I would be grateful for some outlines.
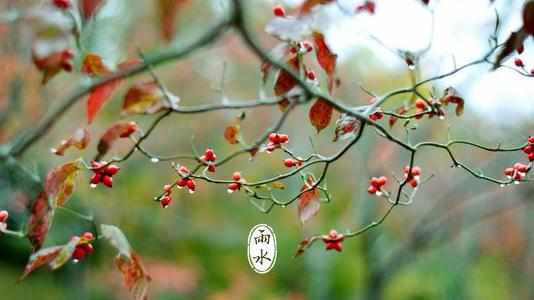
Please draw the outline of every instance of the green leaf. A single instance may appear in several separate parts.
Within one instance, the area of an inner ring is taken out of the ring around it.
[[[49,264],[52,270],[55,270],[59,268],[69,261],[76,248],[80,241],[80,237],[75,236],[66,245],[62,247],[61,251],[59,253]]]
[[[116,248],[119,252],[119,256],[123,256],[131,259],[131,247],[126,237],[122,231],[118,227],[111,225],[101,224],[101,235],[109,241],[112,246]]]

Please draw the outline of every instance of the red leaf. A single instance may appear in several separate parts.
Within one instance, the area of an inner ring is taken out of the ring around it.
[[[36,252],[31,255],[23,273],[18,280],[22,280],[35,270],[39,268],[44,265],[49,263],[57,257],[63,248],[62,246],[55,246],[42,249]]]
[[[297,85],[297,81],[293,77],[291,74],[281,69],[276,79],[274,87],[274,92],[276,96],[281,96],[286,94],[290,91]],[[294,57],[288,61],[288,65],[297,71],[300,69],[298,57]]]
[[[106,75],[110,73],[110,71],[106,65],[104,64],[103,60],[98,54],[92,53],[88,53],[85,57],[82,63],[81,70],[81,72],[90,76],[102,76]]]
[[[39,250],[42,246],[52,222],[54,211],[53,207],[50,204],[46,192],[42,191],[37,197],[37,198],[32,205],[31,212],[27,225],[27,236],[35,251]]]
[[[56,168],[49,172],[46,178],[45,183],[45,191],[48,197],[50,203],[55,207],[60,207],[64,205],[73,192],[74,186],[74,182],[77,175],[82,166],[82,164],[80,160],[70,162],[66,163]]]
[[[110,127],[106,131],[101,138],[98,144],[97,148],[98,152],[97,159],[98,160],[107,153],[112,146],[115,141],[120,138],[126,138],[135,132],[139,128],[135,122],[119,122]]]
[[[102,107],[111,97],[114,91],[120,86],[121,80],[117,79],[96,87],[91,91],[91,92],[88,98],[87,103],[87,113],[88,123],[90,124],[93,120]]]
[[[101,0],[81,0],[80,7],[80,9],[85,20],[92,18],[103,1]]]
[[[123,256],[118,256],[115,261],[118,269],[122,273],[125,286],[129,289],[132,294],[134,299],[139,300],[147,299],[148,288],[151,278],[148,274],[144,268],[138,255],[132,252],[130,258]]]
[[[175,34],[175,23],[178,10],[184,6],[189,0],[158,0],[157,2],[158,8],[161,32],[162,36],[166,41],[170,41],[174,38]]]
[[[320,203],[319,198],[320,200],[319,192],[315,187],[309,191],[305,192],[299,197],[298,204],[298,214],[302,224],[317,214],[320,208]],[[313,186],[314,182],[314,178],[312,176],[308,176],[306,182],[302,188],[301,192],[309,189]]]
[[[331,51],[326,43],[325,39],[323,34],[318,32],[313,32],[313,37],[315,45],[317,59],[319,64],[328,75],[328,89],[331,93],[335,83],[335,72],[337,57],[337,55],[331,52]]]
[[[311,123],[316,129],[318,133],[323,129],[328,126],[332,118],[333,112],[333,108],[329,103],[322,99],[318,99],[311,108],[309,112],[309,118]]]
[[[88,130],[84,128],[78,128],[70,138],[66,140],[62,140],[60,145],[56,148],[52,148],[51,150],[55,155],[62,156],[64,155],[66,150],[73,146],[74,147],[80,150],[85,149],[90,142],[90,135]]]

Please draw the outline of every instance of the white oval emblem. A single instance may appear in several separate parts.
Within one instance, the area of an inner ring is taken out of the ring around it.
[[[263,274],[267,273],[274,267],[277,256],[277,251],[276,238],[273,229],[269,226],[265,224],[258,224],[251,229],[248,238],[248,260],[251,267],[256,273]]]

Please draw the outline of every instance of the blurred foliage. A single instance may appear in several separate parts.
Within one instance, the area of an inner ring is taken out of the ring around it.
[[[269,214],[262,214],[240,193],[227,195],[224,187],[200,183],[196,194],[178,193],[172,206],[164,210],[152,200],[164,184],[175,180],[175,173],[167,163],[152,163],[138,153],[121,166],[123,171],[115,178],[113,189],[89,189],[89,173],[80,176],[74,196],[66,206],[83,214],[94,214],[97,222],[118,225],[126,234],[131,244],[143,258],[153,280],[150,294],[153,299],[405,299],[531,299],[534,295],[531,285],[533,236],[526,206],[533,189],[525,185],[501,189],[475,180],[460,170],[450,168],[446,153],[427,151],[418,155],[417,163],[436,176],[422,187],[413,206],[398,208],[382,226],[361,237],[345,242],[343,253],[324,252],[323,245],[316,245],[302,257],[292,258],[297,244],[304,237],[332,229],[357,228],[374,220],[385,210],[385,204],[367,195],[368,177],[394,172],[399,175],[408,158],[407,153],[377,137],[374,132],[368,130],[360,143],[330,169],[327,180],[334,201],[323,205],[318,215],[305,225],[300,225],[295,206],[276,208]],[[181,8],[176,24],[176,38],[168,45],[160,37],[154,1],[109,0],[109,4],[82,38],[84,50],[98,52],[111,64],[136,55],[138,47],[150,53],[190,40],[221,18],[225,8],[222,1],[195,1]],[[2,236],[0,244],[0,293],[3,299],[122,299],[128,297],[113,266],[114,250],[102,242],[95,242],[96,251],[80,264],[71,264],[56,272],[40,270],[23,282],[16,284],[31,249],[26,241]],[[201,49],[186,59],[157,69],[158,74],[172,92],[181,97],[183,106],[220,101],[219,88],[224,77],[225,97],[232,99],[255,99],[259,85],[259,62],[234,34],[228,34],[212,47]],[[43,88],[39,87],[39,73],[31,66],[30,41],[23,21],[2,25],[0,44],[0,108],[14,110],[9,117],[0,114],[0,141],[18,134],[74,89],[81,79],[69,74],[58,76]],[[196,148],[213,147],[220,155],[236,148],[223,138],[224,130],[240,113],[226,111],[199,116],[181,115],[165,119],[145,145],[151,152],[163,154],[190,153],[192,134]],[[337,95],[351,104],[368,103],[368,97],[352,82],[352,78],[363,78],[366,87],[379,93],[409,84],[409,76],[404,72],[392,73],[377,64],[372,72],[357,66],[374,55],[363,50],[341,64],[339,74],[343,81]],[[402,137],[408,132],[412,140],[445,140],[448,132],[451,136],[492,144],[486,133],[493,126],[469,113],[469,106],[462,120],[452,116],[449,122],[421,120],[416,131],[397,126],[392,132]],[[82,100],[24,157],[27,167],[43,177],[47,170],[80,155],[76,150],[69,151],[67,157],[54,157],[48,150],[85,122]],[[248,231],[257,223],[268,223],[277,233],[279,253],[275,268],[267,275],[257,275],[247,266],[246,247]],[[312,150],[308,137],[312,137],[319,153],[333,153],[338,145],[332,143],[332,125],[319,134],[307,123],[307,107],[298,110],[281,131],[290,134],[292,150],[304,155]],[[250,181],[283,171],[282,153],[260,155],[252,162],[244,157],[216,171],[223,178],[238,169]],[[493,174],[499,174],[503,168],[519,158],[518,154],[499,154],[467,151],[458,147],[458,157]],[[59,210],[46,245],[60,244],[92,227],[65,211]],[[250,141],[278,118],[277,107],[249,110],[241,126],[244,137]],[[8,187],[1,186],[0,206],[14,212],[8,226],[17,228],[25,222],[27,201]],[[413,238],[411,234],[423,220],[438,221],[448,213],[454,214],[436,233],[427,235],[425,243],[406,252],[400,257],[394,256]],[[119,115],[124,88],[104,109],[90,129],[93,136],[99,136]],[[267,46],[276,43],[262,32],[269,6],[264,1],[252,0],[249,18],[258,37]],[[0,4],[0,11],[24,11],[34,6],[33,1],[6,1]],[[487,217],[481,215],[481,206],[491,209],[496,203],[515,202],[507,211],[508,217],[499,212]],[[499,142],[514,143],[532,124],[500,136]],[[280,194],[287,197],[299,191],[301,183],[293,179],[286,181],[288,189]],[[89,161],[96,149],[94,141],[82,156]],[[153,117],[142,116],[133,118],[144,128]],[[114,154],[123,153],[129,144],[121,141]],[[0,176],[12,175],[11,170],[2,165]]]

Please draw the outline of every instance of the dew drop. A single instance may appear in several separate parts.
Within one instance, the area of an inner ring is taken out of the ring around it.
[[[416,68],[414,64],[409,64],[408,67],[410,70],[415,70],[415,68]]]
[[[90,186],[90,188],[94,188],[93,189],[97,187],[97,184],[91,183]]]
[[[230,195],[231,194],[235,191],[231,189],[227,189],[227,191]]]
[[[153,157],[150,159],[152,163],[158,163],[160,161],[159,158],[155,157]]]
[[[514,181],[514,184],[519,185],[521,183],[518,181]]]
[[[500,187],[503,188],[507,185],[504,184],[500,184]]]
[[[57,149],[55,148],[50,148],[50,152],[53,154],[55,154],[57,151]]]
[[[189,194],[193,194],[196,192],[193,190],[189,189],[188,192],[189,190]]]
[[[284,204],[280,206],[283,208],[286,208],[288,206]]]
[[[79,262],[79,260],[78,259],[74,259],[72,260],[74,264],[80,263]]]
[[[446,118],[443,116],[439,116],[439,120],[443,120]]]

